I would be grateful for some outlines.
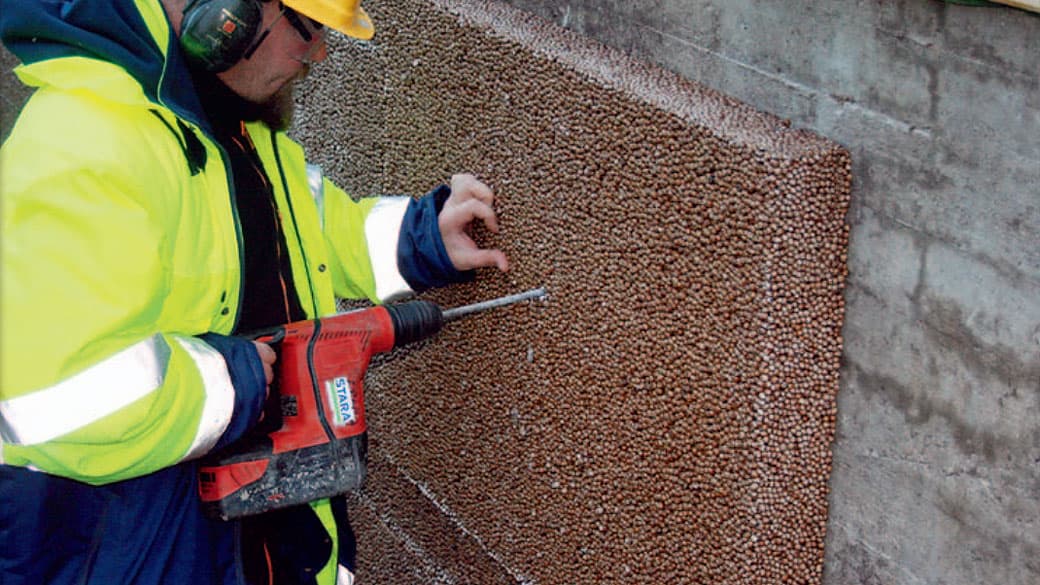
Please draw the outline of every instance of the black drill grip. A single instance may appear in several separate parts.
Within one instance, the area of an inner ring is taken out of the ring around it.
[[[391,318],[394,330],[394,348],[399,347],[428,338],[438,333],[445,323],[442,309],[434,302],[418,300],[385,306]]]

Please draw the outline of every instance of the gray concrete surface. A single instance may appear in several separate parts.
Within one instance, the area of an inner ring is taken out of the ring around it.
[[[978,8],[925,0],[875,2],[710,0],[564,1],[509,0],[513,5],[653,62],[840,142],[853,153],[854,173],[844,358],[832,479],[825,571],[825,584],[1040,584],[1040,63],[1040,15],[1006,7]]]

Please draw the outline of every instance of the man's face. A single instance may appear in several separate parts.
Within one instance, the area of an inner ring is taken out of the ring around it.
[[[309,72],[309,63],[322,61],[327,55],[324,37],[307,18],[299,16],[295,26],[283,13],[280,2],[263,2],[263,23],[260,28],[262,36],[264,30],[269,31],[250,56],[218,75],[225,85],[244,99],[271,110],[272,117],[291,118],[292,106],[292,87],[295,81],[304,77]],[[311,37],[308,41],[298,27],[302,25]]]

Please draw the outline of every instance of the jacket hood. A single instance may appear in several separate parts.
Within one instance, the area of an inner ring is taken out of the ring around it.
[[[140,83],[148,100],[169,108],[182,117],[203,126],[208,127],[186,63],[177,40],[159,0],[0,0],[0,40],[25,65],[66,57],[83,57],[101,60],[117,65]]]

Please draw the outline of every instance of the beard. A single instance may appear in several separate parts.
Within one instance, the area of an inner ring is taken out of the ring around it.
[[[295,83],[291,82],[285,85],[267,100],[258,103],[242,100],[246,105],[241,118],[245,121],[260,121],[277,131],[285,131],[290,127],[295,113],[294,89]]]
[[[306,67],[299,76],[288,82],[267,99],[260,101],[247,100],[230,89],[215,74],[204,72],[192,71],[196,89],[208,118],[216,127],[231,124],[237,125],[241,121],[249,122],[260,121],[276,131],[285,131],[291,126],[295,111],[294,88],[297,81],[307,74]]]
[[[293,79],[286,83],[272,96],[261,102],[252,102],[239,98],[246,104],[244,111],[250,117],[242,117],[246,121],[260,121],[277,131],[283,131],[288,130],[292,123],[295,112],[295,106],[294,91],[297,83],[309,75],[310,66],[306,65]]]

